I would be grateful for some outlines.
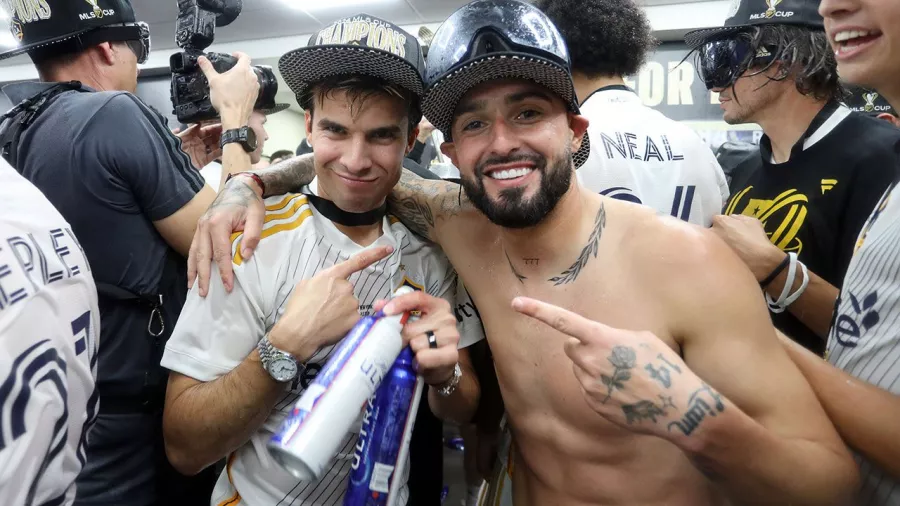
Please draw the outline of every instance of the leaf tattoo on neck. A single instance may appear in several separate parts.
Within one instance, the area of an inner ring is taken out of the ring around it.
[[[605,404],[610,398],[614,390],[624,390],[624,382],[631,378],[630,369],[634,368],[636,359],[635,351],[631,347],[621,346],[615,346],[607,360],[614,366],[614,371],[612,376],[601,374],[600,380],[608,388],[608,393],[602,402]]]
[[[594,227],[591,233],[587,244],[583,249],[574,263],[560,275],[549,279],[556,286],[573,282],[578,276],[592,256],[596,258],[599,247],[599,241],[606,224],[606,214],[604,205],[602,203],[595,219]]]

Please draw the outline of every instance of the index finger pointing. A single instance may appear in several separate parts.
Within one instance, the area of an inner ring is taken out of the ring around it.
[[[513,309],[525,315],[539,320],[561,332],[577,339],[582,342],[589,338],[594,332],[593,328],[596,323],[572,312],[559,307],[526,297],[516,297],[512,302]]]
[[[358,253],[346,260],[322,271],[324,274],[347,279],[354,273],[362,270],[388,257],[393,251],[393,247],[389,246],[382,246],[380,247],[368,249]]]

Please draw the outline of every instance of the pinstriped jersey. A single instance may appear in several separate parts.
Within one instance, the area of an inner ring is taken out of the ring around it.
[[[258,342],[280,317],[296,284],[322,270],[345,260],[363,249],[344,235],[312,206],[301,193],[266,199],[267,212],[260,243],[252,258],[246,261],[240,254],[240,233],[233,239],[234,288],[231,294],[225,293],[215,268],[207,298],[202,298],[192,291],[164,354],[162,364],[172,370],[202,381],[212,381],[236,367],[254,350]],[[327,362],[335,346],[321,348],[308,362],[306,370],[285,392],[262,427],[232,456],[220,482],[229,481],[230,487],[216,488],[233,490],[232,495],[214,497],[212,504],[332,506],[342,504],[361,418],[343,441],[338,454],[327,466],[323,477],[316,482],[301,482],[279,466],[270,456],[265,445],[295,402]],[[385,217],[382,224],[384,233],[371,247],[389,245],[395,247],[392,255],[349,278],[359,301],[361,315],[371,314],[376,300],[389,298],[394,290],[404,284],[442,298],[457,306],[466,302],[457,300],[457,276],[442,252],[433,245],[414,235],[393,217]],[[474,311],[459,324],[463,347],[483,338],[483,329]]]
[[[835,366],[860,379],[900,396],[900,246],[900,194],[894,185],[885,194],[860,233],[855,252],[845,276],[828,341],[828,360]],[[869,506],[900,506],[900,481],[873,463],[859,456],[862,485],[860,494],[854,504]]]
[[[96,289],[87,260],[69,225],[37,188],[20,176],[4,161],[0,160],[0,492],[4,504],[72,504],[75,496],[75,479],[85,463],[84,445],[97,411],[96,379],[99,314]]]

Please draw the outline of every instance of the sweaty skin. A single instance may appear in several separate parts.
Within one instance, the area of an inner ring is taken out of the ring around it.
[[[800,373],[778,343],[756,281],[730,249],[710,232],[671,219],[658,217],[646,208],[596,195],[572,182],[553,210],[536,226],[511,230],[492,223],[451,183],[410,178],[406,173],[390,197],[391,211],[415,231],[440,244],[464,282],[482,317],[515,442],[514,493],[516,505],[654,505],[787,504],[816,506],[845,504],[857,481],[855,465]],[[528,98],[537,114],[519,115],[524,106],[504,97],[523,96],[513,85],[482,89],[485,107],[477,128],[496,122],[497,131],[487,148],[500,157],[519,150],[552,154],[568,141],[573,152],[587,122],[565,112],[564,103]],[[464,177],[474,178],[472,157],[480,158],[466,137],[455,131],[456,152],[450,153]],[[518,185],[533,194],[547,168],[508,184],[481,177],[489,195],[506,185]],[[570,310],[548,318],[518,297],[540,300]],[[246,208],[213,221],[232,223]],[[210,259],[208,239],[199,258]],[[300,162],[292,162],[296,182]]]

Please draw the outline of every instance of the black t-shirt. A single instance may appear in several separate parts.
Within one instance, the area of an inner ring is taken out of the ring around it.
[[[852,112],[822,138],[804,150],[793,154],[786,163],[772,164],[770,145],[765,137],[760,145],[760,154],[743,163],[740,168],[741,180],[733,180],[732,194],[725,208],[725,214],[741,214],[760,218],[772,243],[786,252],[795,252],[808,269],[840,289],[860,230],[888,186],[895,178],[898,158],[893,148],[900,138],[900,131],[888,123]],[[788,312],[772,315],[776,327],[806,347],[818,353],[823,353],[825,342]]]
[[[18,149],[19,171],[42,191],[72,226],[89,262],[95,281],[120,287],[136,294],[163,293],[163,320],[168,332],[173,328],[186,298],[186,262],[168,246],[152,223],[171,215],[188,203],[204,185],[202,178],[180,147],[180,140],[168,130],[165,119],[133,95],[125,92],[66,91],[58,96],[22,135]],[[101,318],[98,372],[98,386],[101,396],[136,396],[142,393],[146,371],[154,371],[151,382],[166,380],[159,363],[162,351],[147,330],[150,312],[147,306],[135,304],[104,304],[101,296]],[[5,86],[4,91],[14,104],[50,86],[40,82]]]

